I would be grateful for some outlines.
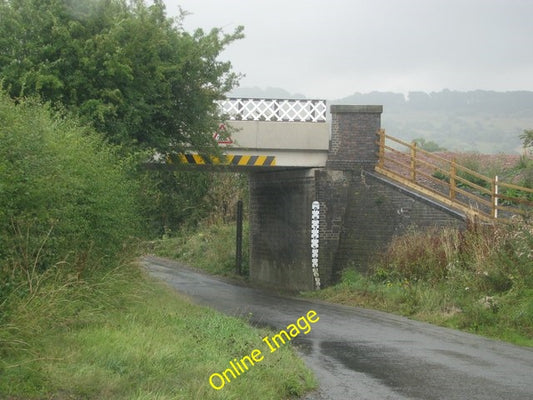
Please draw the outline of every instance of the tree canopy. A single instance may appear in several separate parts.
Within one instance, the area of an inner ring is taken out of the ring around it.
[[[220,53],[232,42],[243,37],[243,28],[239,27],[229,35],[216,28],[207,33],[199,29],[192,33],[185,32],[182,26],[184,14],[176,18],[168,18],[162,0],[156,0],[150,6],[143,0],[0,0],[0,82],[13,98],[35,95],[57,107],[64,107],[105,134],[109,141],[126,146],[155,149],[162,152],[178,151],[187,145],[201,151],[207,151],[214,145],[211,135],[221,119],[215,102],[238,83],[239,75],[233,72],[230,62],[219,61]]]
[[[427,141],[426,139],[422,138],[418,138],[413,140],[414,143],[420,148],[424,150],[429,152],[433,152],[446,151],[446,148],[442,147],[441,147],[436,143],[432,141]]]
[[[524,149],[525,149],[529,151],[533,151],[533,130],[524,130],[523,134],[519,135],[522,141]]]

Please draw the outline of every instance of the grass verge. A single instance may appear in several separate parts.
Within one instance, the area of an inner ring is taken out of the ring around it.
[[[305,293],[306,296],[344,304],[377,309],[448,327],[467,331],[525,346],[533,346],[533,225],[518,220],[511,226],[471,226],[465,231],[449,229],[422,231],[412,231],[394,240],[387,251],[380,256],[367,274],[362,274],[352,269],[345,270],[339,284],[317,292]]]
[[[181,261],[194,267],[199,268],[209,273],[218,275],[236,277],[235,264],[235,249],[236,227],[234,222],[230,224],[219,222],[208,224],[203,224],[193,230],[189,228],[181,230],[171,237],[165,237],[152,243],[152,251],[159,256]],[[243,225],[243,239],[242,276],[247,276],[249,271],[248,244],[249,238],[248,223],[246,220]]]
[[[129,265],[104,273],[99,273],[84,281],[57,275],[43,281],[38,292],[30,298],[11,299],[9,312],[4,316],[0,330],[0,398],[17,399],[243,399],[282,399],[302,394],[316,385],[313,376],[288,346],[272,354],[265,354],[265,359],[218,391],[210,387],[208,379],[211,374],[226,369],[230,360],[247,355],[261,343],[261,339],[270,332],[250,327],[245,321],[225,316],[203,307],[193,305],[167,287],[148,278],[138,266]]]
[[[466,231],[450,229],[419,231],[414,230],[394,240],[389,249],[379,257],[368,274],[362,274],[350,268],[345,270],[340,281],[337,285],[318,291],[303,293],[304,297],[311,297],[342,304],[376,309],[439,325],[471,332],[525,346],[533,346],[533,237],[532,225],[517,220],[514,225],[495,227],[470,226]],[[173,258],[201,268],[211,273],[226,275],[234,275],[234,226],[221,224],[202,225],[196,232],[182,232],[176,237],[163,239],[154,243],[154,250],[158,255]]]
[[[466,288],[459,289],[449,284],[434,285],[426,282],[390,281],[380,281],[375,279],[375,275],[364,275],[352,269],[346,269],[343,274],[340,283],[320,291],[303,293],[305,297],[321,299],[330,302],[359,307],[375,309],[396,314],[442,326],[465,331],[520,345],[533,347],[533,319],[533,290],[525,291],[503,296],[481,296],[477,294],[459,293]]]

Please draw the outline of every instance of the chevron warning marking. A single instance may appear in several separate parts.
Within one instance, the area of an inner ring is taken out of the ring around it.
[[[243,166],[267,166],[271,167],[276,165],[276,157],[263,155],[254,156],[246,155],[228,155],[220,159],[220,158],[211,156],[206,158],[198,154],[179,154],[177,158],[178,162],[183,164],[204,165],[220,165]],[[171,158],[167,159],[167,163],[173,163],[173,159]]]

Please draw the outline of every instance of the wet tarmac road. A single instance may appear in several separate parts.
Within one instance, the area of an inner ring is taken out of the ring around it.
[[[147,256],[142,262],[152,275],[158,277],[188,296],[196,303],[206,305],[230,315],[250,317],[251,323],[269,326],[278,331],[285,328],[313,308],[320,318],[308,335],[301,334],[293,340],[303,359],[317,376],[320,386],[318,391],[307,396],[306,400],[345,399],[470,399],[491,400],[533,399],[533,350],[486,339],[473,335],[435,326],[380,312],[313,301],[276,296],[262,290],[236,285],[221,279],[196,272],[172,261]]]

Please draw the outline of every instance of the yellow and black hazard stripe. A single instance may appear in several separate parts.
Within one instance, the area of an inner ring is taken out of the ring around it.
[[[229,165],[240,166],[276,166],[276,160],[275,156],[257,156],[235,155],[226,156],[228,166]]]
[[[262,155],[258,156],[242,155],[226,155],[221,159],[217,157],[204,157],[198,154],[179,154],[178,158],[180,163],[186,164],[205,165],[215,165],[238,166],[276,166],[276,156],[266,156]]]

